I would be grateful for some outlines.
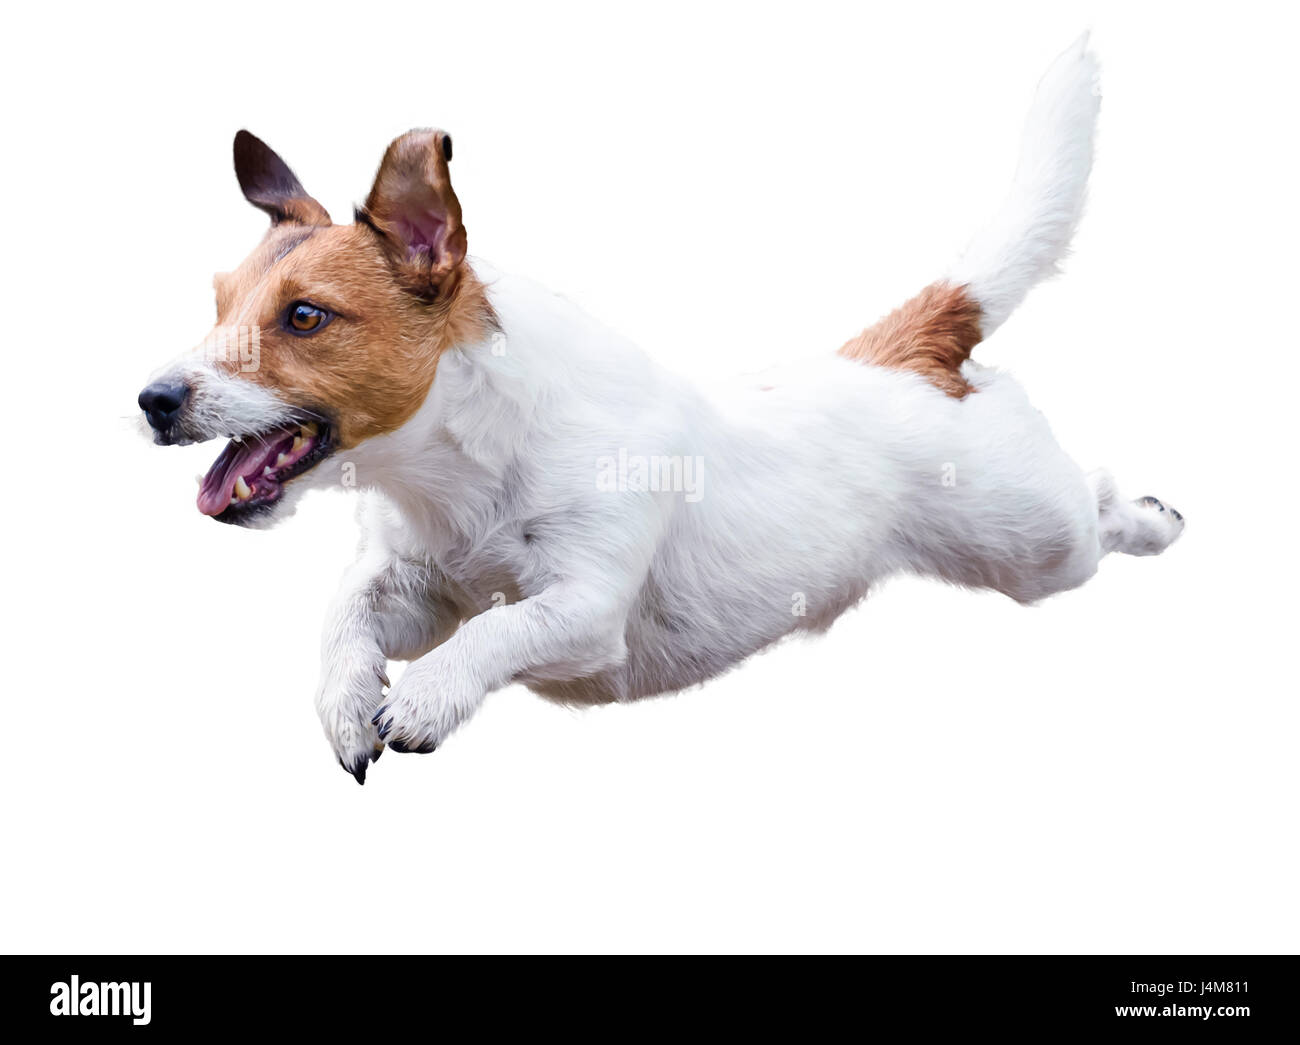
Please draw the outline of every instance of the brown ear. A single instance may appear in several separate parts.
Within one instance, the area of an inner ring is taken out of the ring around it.
[[[384,155],[372,189],[358,217],[380,233],[404,282],[415,292],[427,296],[445,295],[453,286],[466,253],[467,237],[461,218],[461,208],[450,182],[448,163],[452,156],[451,138],[443,131],[415,129],[393,141]]]
[[[261,140],[246,130],[239,130],[234,139],[234,165],[241,189],[248,201],[269,214],[273,225],[288,222],[308,225],[329,226],[332,220],[323,206],[306,192],[287,164]]]

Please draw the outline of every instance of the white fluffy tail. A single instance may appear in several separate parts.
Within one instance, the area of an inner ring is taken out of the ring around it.
[[[1095,124],[1100,103],[1096,57],[1087,49],[1088,37],[1086,33],[1053,63],[1041,80],[1024,128],[1020,159],[1010,195],[993,220],[973,241],[946,277],[952,284],[967,285],[981,308],[980,331],[986,338],[1017,308],[1034,285],[1053,274],[1065,254],[1084,205],[1086,184],[1092,163]]]

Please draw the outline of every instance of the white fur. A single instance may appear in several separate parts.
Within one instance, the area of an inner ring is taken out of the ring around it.
[[[362,772],[383,737],[411,748],[439,744],[495,690],[517,680],[552,698],[578,703],[629,700],[699,684],[792,632],[823,629],[883,577],[903,571],[1000,591],[1027,603],[1084,583],[1107,551],[1160,551],[1182,528],[1163,508],[1123,504],[1104,475],[1090,481],[1056,444],[1046,423],[1011,378],[969,363],[964,372],[976,392],[958,401],[913,373],[870,367],[832,355],[766,375],[765,389],[746,382],[706,395],[656,367],[632,345],[532,283],[477,267],[501,322],[505,340],[461,346],[444,354],[427,401],[404,427],[341,456],[362,484],[363,549],[328,617],[317,708],[344,767]],[[997,325],[1064,252],[1081,204],[1091,149],[1095,64],[1079,44],[1051,68],[1035,104],[1013,198],[951,276],[974,287],[989,329]],[[602,460],[632,457],[700,460],[704,469],[695,500],[681,490],[610,489],[599,481]],[[388,658],[414,661],[390,694],[381,693]]]
[[[157,370],[150,380],[184,385],[190,390],[180,420],[165,437],[146,427],[145,431],[156,441],[180,445],[270,430],[286,422],[295,413],[290,404],[273,390],[237,376],[217,364],[206,342]]]
[[[1020,158],[1010,194],[992,222],[981,231],[947,275],[950,282],[969,285],[982,310],[981,329],[986,338],[1007,319],[1034,285],[1056,272],[1059,261],[1064,257],[1084,207],[1087,180],[1092,166],[1095,122],[1100,104],[1095,56],[1088,50],[1086,33],[1055,61],[1042,78],[1024,127]]]

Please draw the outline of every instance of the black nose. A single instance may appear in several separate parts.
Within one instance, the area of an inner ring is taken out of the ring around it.
[[[181,383],[156,382],[145,388],[140,394],[138,400],[139,406],[146,414],[148,422],[156,431],[163,432],[170,427],[189,392],[189,387]]]

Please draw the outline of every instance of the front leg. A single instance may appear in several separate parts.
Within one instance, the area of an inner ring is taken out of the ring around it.
[[[363,784],[369,763],[378,759],[384,747],[370,719],[382,700],[388,660],[420,657],[455,629],[458,617],[451,603],[440,591],[439,575],[428,566],[382,553],[365,554],[347,573],[327,618],[322,640],[322,675],[315,702],[322,724],[341,765]]]
[[[624,630],[628,601],[617,594],[589,585],[558,583],[518,603],[489,610],[465,622],[451,639],[412,663],[373,718],[380,739],[399,751],[430,752],[478,709],[486,695],[524,675],[554,679],[581,678],[615,666],[625,660]]]

